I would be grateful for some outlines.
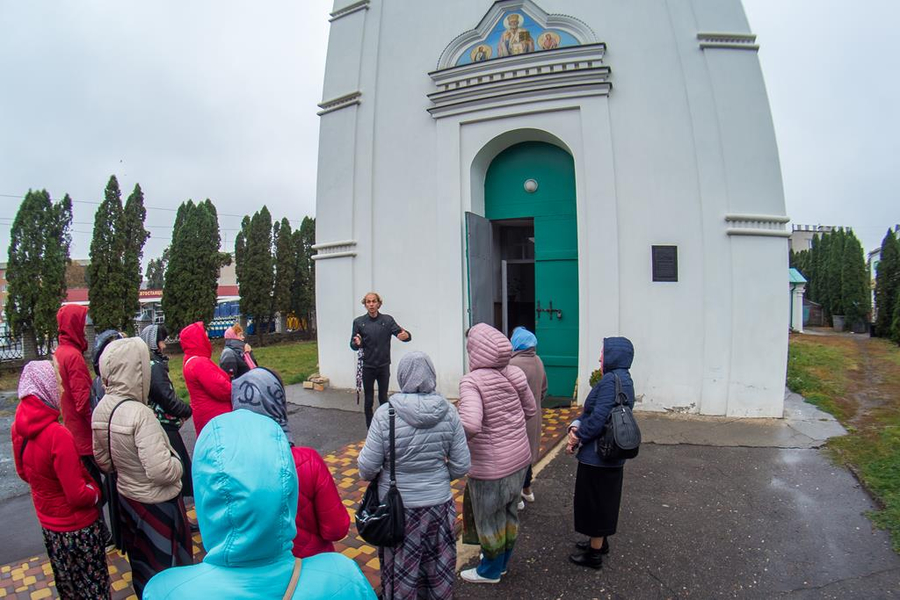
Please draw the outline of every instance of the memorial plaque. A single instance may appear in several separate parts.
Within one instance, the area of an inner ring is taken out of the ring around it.
[[[655,282],[678,282],[677,246],[652,246],[652,280]]]

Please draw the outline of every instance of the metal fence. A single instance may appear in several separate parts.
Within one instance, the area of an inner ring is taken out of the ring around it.
[[[20,361],[24,359],[24,354],[23,343],[21,339],[16,339],[8,332],[0,333],[0,362]],[[50,342],[48,349],[46,344],[38,344],[37,354],[44,357],[49,356],[59,343],[55,339]]]

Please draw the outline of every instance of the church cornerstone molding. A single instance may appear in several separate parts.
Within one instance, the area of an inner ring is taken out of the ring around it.
[[[779,215],[737,214],[726,214],[725,219],[727,224],[726,233],[730,236],[753,236],[789,238],[792,232],[785,230],[785,224],[790,221],[790,217]]]
[[[351,106],[360,104],[362,95],[360,91],[356,91],[321,103],[317,105],[321,110],[316,114],[320,116]]]
[[[360,0],[343,8],[330,13],[329,21],[333,22],[338,19],[359,11],[369,9],[370,0]]]
[[[758,51],[759,47],[756,43],[756,35],[744,33],[722,33],[702,32],[697,34],[700,49],[732,49]]]
[[[354,240],[343,240],[312,245],[314,246],[310,247],[318,253],[310,258],[315,261],[329,259],[348,257],[354,257],[358,254],[355,250],[357,242]]]
[[[491,108],[552,99],[606,95],[611,91],[611,69],[602,63],[607,48],[603,42],[520,55],[452,67],[429,73],[438,90],[427,94],[433,105],[426,110],[436,119]]]

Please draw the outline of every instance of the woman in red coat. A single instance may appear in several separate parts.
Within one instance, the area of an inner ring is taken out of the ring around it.
[[[334,551],[333,543],[346,537],[349,527],[349,514],[342,502],[333,478],[324,461],[314,448],[293,446],[287,415],[284,386],[277,374],[265,368],[256,368],[233,380],[232,397],[233,408],[249,410],[272,418],[282,427],[292,447],[292,455],[297,469],[299,485],[298,508],[296,519],[297,533],[293,543],[293,554],[300,559],[321,553]]]
[[[30,485],[33,501],[54,575],[56,588],[62,598],[110,598],[110,585],[98,506],[101,498],[99,488],[82,463],[72,433],[60,424],[60,380],[54,364],[49,361],[33,361],[25,365],[19,382],[18,395],[20,399],[11,433],[16,471],[20,478]]]
[[[183,365],[183,374],[190,398],[195,430],[198,436],[205,425],[214,417],[231,411],[231,380],[225,372],[211,360],[212,348],[204,324],[200,322],[196,322],[180,330],[180,343],[184,354]]]

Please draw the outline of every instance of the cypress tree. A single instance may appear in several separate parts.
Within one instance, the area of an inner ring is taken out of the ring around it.
[[[235,271],[240,273],[238,277],[241,311],[245,317],[253,317],[256,330],[257,339],[261,342],[265,323],[271,318],[273,307],[272,293],[274,281],[272,247],[272,223],[271,216],[265,204],[250,220],[247,233],[241,232],[238,237],[241,244],[240,250],[236,244],[236,258],[240,254],[240,260]]]
[[[876,269],[875,299],[876,313],[875,326],[877,336],[884,337],[890,337],[893,318],[893,309],[900,291],[900,244],[892,230],[889,228],[882,242],[879,262]]]
[[[141,262],[144,244],[151,234],[143,228],[146,215],[143,195],[140,185],[136,184],[134,190],[127,200],[124,209],[123,221],[125,250],[123,257],[123,268],[126,294],[124,296],[126,320],[119,327],[129,335],[134,335],[134,324],[133,315],[140,311],[139,292],[142,279]]]
[[[164,285],[164,277],[169,258],[169,248],[167,247],[160,258],[152,259],[148,262],[146,274],[147,286],[150,289],[161,290]]]
[[[11,229],[6,276],[8,294],[5,307],[6,320],[14,337],[23,339],[24,357],[26,361],[35,358],[39,344],[49,350],[49,341],[57,335],[56,313],[66,294],[65,274],[71,240],[69,231],[72,217],[71,200],[67,194],[60,203],[53,204],[47,190],[37,191],[29,190],[18,210]]]
[[[830,302],[827,273],[827,265],[832,239],[830,234],[826,233],[821,236],[819,244],[819,253],[816,264],[817,278],[816,286],[818,291],[816,301],[822,305],[825,318],[830,320]]]
[[[169,262],[165,271],[162,306],[169,331],[178,332],[188,324],[198,321],[208,323],[213,319],[217,297],[217,281],[222,258],[219,251],[220,238],[216,209],[208,199],[204,202],[195,204],[191,199],[182,204],[177,212],[172,242],[169,252]]]
[[[306,332],[314,330],[315,300],[315,274],[312,247],[315,243],[315,218],[305,217],[302,222],[300,228],[294,231],[292,241],[296,259],[297,269],[291,292],[291,303],[292,309],[298,317]]]
[[[97,331],[108,329],[120,329],[130,318],[130,303],[125,301],[128,289],[123,260],[126,248],[124,229],[124,214],[119,186],[116,177],[112,175],[106,187],[104,198],[95,214],[93,234],[90,250],[90,263],[88,270],[90,316]]]
[[[890,333],[891,339],[900,346],[900,293],[898,293],[896,299],[895,297],[892,313],[892,321]]]
[[[864,251],[860,242],[851,230],[844,234],[845,239],[841,277],[841,304],[845,311],[847,327],[852,327],[866,321],[870,308],[870,294],[869,279],[865,263]]]
[[[828,254],[825,265],[825,285],[827,292],[828,307],[830,316],[839,315],[844,315],[844,308],[842,304],[841,287],[841,275],[843,263],[844,243],[844,236],[842,228],[829,234]]]
[[[275,249],[275,273],[273,289],[273,304],[274,312],[281,314],[281,323],[286,324],[286,320],[291,309],[291,287],[297,271],[297,262],[292,243],[293,239],[292,230],[287,218],[283,218],[280,223],[275,222],[273,234]]]

